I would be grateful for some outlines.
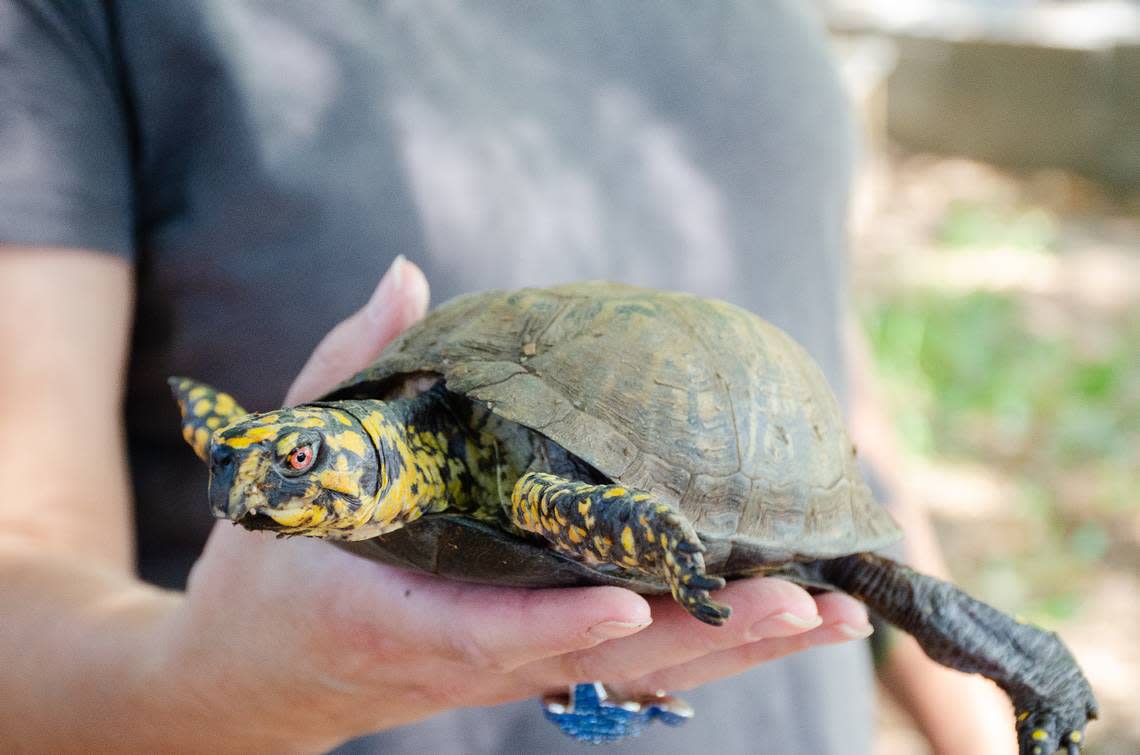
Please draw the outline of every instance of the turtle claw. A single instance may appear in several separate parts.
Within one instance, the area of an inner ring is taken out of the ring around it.
[[[724,624],[731,614],[731,608],[713,601],[709,597],[709,591],[722,589],[726,583],[723,577],[706,575],[704,559],[701,553],[703,548],[697,538],[679,540],[666,555],[664,559],[666,567],[666,578],[670,585],[673,596],[692,616],[705,623],[716,626]]]
[[[1065,720],[1063,715],[1056,711],[1043,711],[1027,716],[1019,722],[1018,730],[1020,755],[1051,755],[1061,749],[1068,755],[1080,755],[1084,738],[1084,720],[1075,725]]]
[[[721,626],[730,618],[732,610],[730,606],[717,603],[709,599],[706,593],[699,601],[691,604],[686,603],[685,607],[692,616],[705,623],[715,626]]]

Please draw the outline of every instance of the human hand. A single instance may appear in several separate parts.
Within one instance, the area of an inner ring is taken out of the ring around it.
[[[614,587],[536,590],[466,584],[401,570],[360,559],[320,541],[297,538],[276,542],[268,535],[219,525],[192,573],[185,600],[169,620],[161,668],[181,669],[194,712],[175,723],[217,733],[220,745],[238,750],[254,748],[324,749],[353,736],[418,720],[448,709],[533,697],[575,682],[598,679],[634,692],[692,687],[809,646],[846,640],[869,633],[865,608],[849,597],[830,593],[814,599],[800,588],[775,578],[737,581],[717,595],[735,608],[732,620],[722,629],[699,624],[669,598],[648,598]],[[427,304],[427,283],[416,266],[398,259],[364,308],[331,331],[302,370],[287,397],[287,403],[310,399],[370,362],[395,334],[422,316]]]

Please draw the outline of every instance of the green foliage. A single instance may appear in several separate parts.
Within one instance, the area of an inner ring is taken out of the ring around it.
[[[1140,335],[1123,332],[1104,357],[1085,357],[1075,337],[1063,334],[1044,335],[1029,327],[1021,304],[1011,296],[982,292],[959,296],[923,291],[883,298],[866,310],[864,320],[880,369],[896,397],[900,432],[916,452],[971,456],[979,452],[1038,457],[1061,465],[1132,453],[1140,433]]]
[[[1039,620],[1064,620],[1079,611],[1082,577],[1112,554],[1114,517],[1140,512],[1140,357],[1140,327],[1114,328],[1103,334],[1093,356],[1079,327],[1048,330],[1030,320],[1025,299],[1013,294],[978,292],[962,295],[926,290],[909,290],[881,296],[864,309],[863,319],[903,442],[917,455],[982,463],[998,468],[1014,482],[1019,494],[1005,513],[1019,530],[1035,532],[1021,551],[1011,545],[999,560],[988,559],[975,576],[978,586],[1004,604]]]
[[[1053,215],[1041,207],[1020,208],[1015,210],[1004,210],[989,203],[963,201],[959,200],[951,203],[935,232],[936,240],[948,248],[1000,246],[1028,250],[1047,250],[1053,247],[1057,239],[1058,225]]]

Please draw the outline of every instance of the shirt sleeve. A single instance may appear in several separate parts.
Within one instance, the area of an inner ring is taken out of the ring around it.
[[[101,251],[133,257],[131,138],[112,31],[106,11],[112,4],[91,0],[0,0],[0,243],[72,247]]]

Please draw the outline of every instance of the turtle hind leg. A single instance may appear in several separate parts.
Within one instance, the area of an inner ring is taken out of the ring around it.
[[[711,600],[708,593],[725,585],[724,579],[706,575],[703,557],[704,548],[689,522],[671,507],[654,499],[650,494],[616,485],[593,485],[546,473],[528,472],[519,479],[513,491],[509,515],[516,527],[542,536],[556,549],[580,560],[613,564],[623,568],[650,574],[667,582],[675,599],[695,618],[712,625],[724,624],[732,610]]]
[[[1079,752],[1087,722],[1097,717],[1097,704],[1089,685],[1067,648],[1055,634],[1017,620],[969,596],[951,584],[916,572],[889,559],[867,554],[860,554],[817,563],[825,581],[861,600],[889,622],[910,633],[933,660],[952,668],[989,677],[1011,697],[1017,716],[1017,731],[1021,755],[1051,755],[1060,747],[1071,753]]]
[[[178,377],[170,377],[168,383],[181,412],[183,437],[201,459],[205,462],[210,437],[214,431],[248,414],[229,394],[217,390],[208,385],[188,378]]]

